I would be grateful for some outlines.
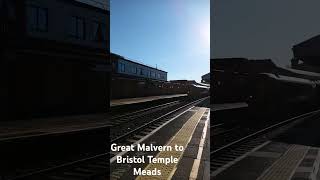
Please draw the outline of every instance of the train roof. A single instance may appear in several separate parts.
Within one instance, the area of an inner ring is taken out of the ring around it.
[[[251,60],[244,58],[220,58],[218,59],[211,59],[211,61],[213,69],[218,70],[227,70],[237,72],[253,73],[270,72],[274,69],[276,68],[276,66],[271,59]]]
[[[297,75],[298,76],[308,79],[316,80],[320,80],[320,73],[313,72],[300,70],[296,69],[288,68],[282,68],[285,69]]]
[[[254,73],[252,74],[259,73],[269,73],[286,76],[312,80],[320,80],[320,73],[311,72],[309,71],[305,71],[289,68],[277,66],[273,61],[269,59],[259,60],[251,60],[243,58],[222,58],[218,59],[212,59],[213,63],[213,71],[217,71],[222,72],[230,71],[236,73],[243,73],[247,74]]]
[[[210,89],[210,86],[198,84],[193,84],[191,85],[198,88],[209,89]]]
[[[301,78],[289,76],[281,75],[277,75],[270,73],[262,73],[260,74],[266,75],[271,78],[281,81],[296,83],[302,84],[306,84],[314,86],[315,84],[316,83],[311,80],[302,78]]]

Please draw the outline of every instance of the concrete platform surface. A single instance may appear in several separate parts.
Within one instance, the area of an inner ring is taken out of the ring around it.
[[[184,97],[189,96],[186,94],[177,94],[173,95],[167,95],[155,96],[151,96],[143,97],[133,98],[117,99],[111,100],[110,105],[111,107],[123,105],[126,105],[140,103],[152,101],[163,99],[167,99],[180,97]]]
[[[206,113],[209,113],[209,109],[205,108],[199,108],[196,112],[182,127],[170,140],[166,145],[174,147],[176,145],[183,146],[185,150],[181,151],[175,151],[169,152],[165,151],[157,153],[157,157],[161,157],[165,158],[171,156],[179,159],[179,162],[177,164],[173,163],[167,165],[163,164],[148,164],[145,168],[145,170],[151,170],[156,168],[162,171],[161,176],[138,176],[136,180],[153,179],[177,179],[181,180],[185,179],[188,180],[204,179],[209,180],[209,176],[204,176],[204,171],[209,172],[210,167],[208,161],[210,160],[209,155],[209,129],[209,115]]]
[[[74,131],[93,128],[104,126],[110,126],[110,121],[111,115],[107,113],[97,113],[99,114],[77,115],[61,116],[49,118],[37,118],[25,120],[0,121],[0,140],[30,136],[33,136],[50,133],[61,133],[70,131]],[[154,96],[139,98],[135,98],[114,100],[110,103],[114,106],[117,106],[129,104],[133,104],[156,100],[174,98],[187,96],[187,94],[177,94],[175,95],[158,96]]]
[[[128,180],[132,179],[139,180],[160,179],[193,180],[197,179],[202,180],[210,180],[210,146],[209,142],[210,134],[210,123],[209,125],[210,112],[208,108],[194,107],[186,111],[148,138],[141,143],[145,144],[149,144],[174,147],[175,145],[184,146],[183,151],[177,151],[173,149],[172,151],[133,152],[129,152],[123,157],[130,157],[149,156],[151,155],[157,158],[169,158],[171,157],[179,159],[177,163],[171,163],[167,164],[163,163],[152,163],[150,162],[134,164],[125,164],[111,163],[111,175],[110,179],[119,179]],[[161,175],[141,175],[133,176],[133,168],[140,168],[143,170],[148,171],[156,169],[161,171]]]
[[[70,116],[47,118],[38,118],[26,120],[4,121],[0,121],[0,140],[16,138],[30,136],[34,136],[43,134],[54,133],[61,133],[65,132],[81,130],[93,128],[104,126],[108,126],[110,122],[108,119],[110,118],[110,114],[105,114],[94,114],[86,115]]]
[[[193,180],[197,179],[198,180],[210,180],[210,121],[205,118],[210,118],[210,114],[207,116],[203,116],[199,122],[182,156],[175,172],[172,178],[174,180],[186,179]]]

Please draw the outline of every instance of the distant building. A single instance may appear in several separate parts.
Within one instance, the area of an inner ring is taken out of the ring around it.
[[[309,39],[298,44],[293,46],[292,50],[293,50],[294,57],[291,62],[292,62],[292,68],[303,70],[307,71],[320,72],[320,35],[319,35]]]
[[[156,80],[161,81],[167,81],[167,72],[150,66],[145,65],[141,63],[131,60],[128,59],[116,54],[112,54],[111,56],[112,62],[112,67],[114,74],[118,74],[118,75],[136,78],[140,78]]]
[[[0,49],[0,55],[2,60],[0,65],[1,81],[2,82],[0,92],[2,100],[0,104],[1,113],[13,118],[25,118],[39,116],[47,116],[53,114],[86,113],[106,111],[109,105],[109,93],[110,85],[109,83],[111,66],[108,58],[110,50],[109,45],[109,19],[110,14],[108,6],[99,6],[72,0],[0,0],[0,38],[2,39]]]
[[[201,82],[204,83],[210,84],[210,73],[208,73],[204,75],[200,78],[202,78]]]

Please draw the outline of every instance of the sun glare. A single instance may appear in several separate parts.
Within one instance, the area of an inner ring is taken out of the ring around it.
[[[199,30],[200,30],[200,36],[201,42],[204,46],[209,47],[210,45],[210,26],[209,22],[204,22],[206,23],[202,23]]]

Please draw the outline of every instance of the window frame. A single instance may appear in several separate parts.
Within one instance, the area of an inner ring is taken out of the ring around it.
[[[69,32],[69,36],[75,39],[80,40],[86,40],[86,21],[84,17],[73,15],[71,15],[70,18],[71,21],[75,20],[75,27],[71,27],[71,28],[75,28],[75,34],[73,34],[73,32]],[[79,20],[82,21],[82,33],[83,32],[81,37],[81,35],[79,25],[79,23],[80,25]],[[72,25],[73,25],[73,23],[69,23]],[[71,31],[71,29],[69,30]]]
[[[27,18],[29,18],[28,13],[29,10],[34,9],[35,11],[36,19],[32,19],[35,20],[35,26],[30,27],[31,30],[37,32],[48,32],[49,30],[49,9],[44,7],[39,6],[32,4],[27,4],[26,7],[26,14],[28,26],[29,24],[30,26],[29,22],[31,20]],[[44,29],[42,28],[40,28],[40,10],[44,11],[45,13],[45,24]],[[32,18],[34,18],[33,16]]]
[[[120,72],[124,72],[122,73],[126,72],[125,69],[125,64],[123,62],[119,62],[120,70],[119,68]]]
[[[93,20],[92,23],[93,26],[97,25],[97,29],[94,29],[93,27],[92,41],[99,42],[103,42],[107,41],[107,31],[106,27],[107,28],[106,24],[97,20]],[[98,33],[100,27],[101,34],[99,36]],[[97,37],[101,36],[101,39],[100,39]]]

